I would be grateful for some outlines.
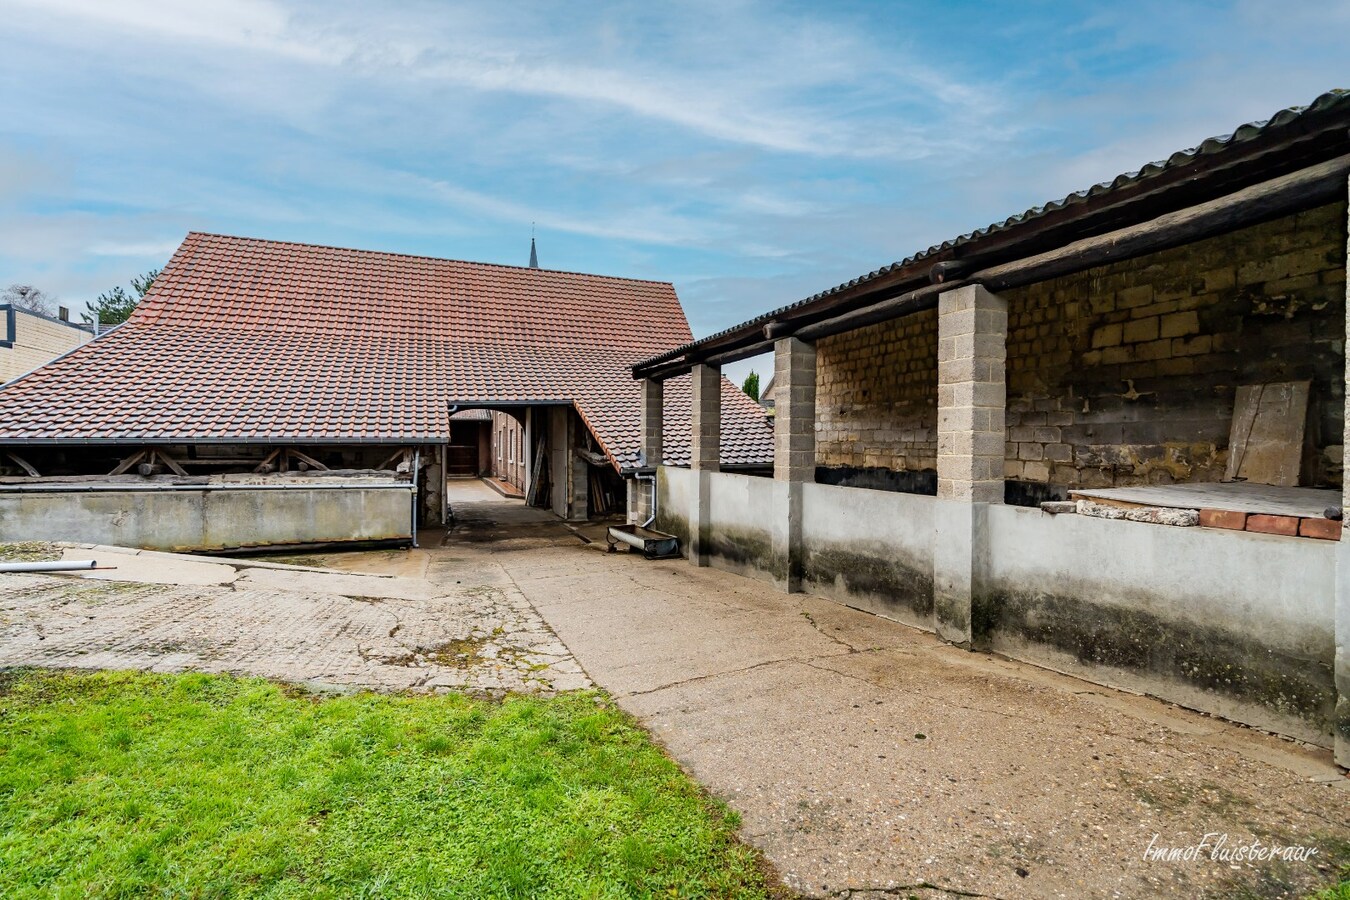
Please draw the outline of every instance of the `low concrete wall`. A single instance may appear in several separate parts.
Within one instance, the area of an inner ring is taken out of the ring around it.
[[[934,497],[820,484],[802,484],[803,590],[927,630],[932,630],[933,586]]]
[[[690,550],[690,529],[689,514],[691,502],[696,495],[696,475],[690,469],[662,466],[657,469],[657,492],[658,510],[654,525],[657,530],[679,537],[681,554],[688,558]]]
[[[1034,509],[990,505],[987,512],[987,569],[972,613],[974,630],[993,650],[1101,683],[1142,691],[1228,718],[1330,747],[1336,693],[1333,676],[1336,543],[1203,528],[1181,528],[1067,515],[1054,517]]]
[[[709,511],[710,529],[708,554],[710,564],[714,567],[765,580],[783,579],[786,574],[786,559],[775,558],[771,526],[784,515],[786,485],[767,478],[725,473],[710,473]]]
[[[245,488],[149,490],[0,491],[0,541],[60,540],[172,551],[219,550],[317,543],[411,539],[411,489],[408,484],[341,487],[306,486],[267,490]]]

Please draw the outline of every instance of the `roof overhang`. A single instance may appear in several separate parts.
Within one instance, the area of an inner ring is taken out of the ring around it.
[[[1266,122],[1253,124],[1130,174],[955,239],[722,332],[640,362],[632,367],[634,378],[665,379],[686,373],[696,364],[722,365],[770,351],[776,339],[791,335],[814,339],[934,306],[938,293],[969,282],[1005,289],[1178,245],[1254,224],[1345,197],[1345,169],[1338,163],[1350,150],[1350,93],[1333,92],[1320,96],[1310,107],[1283,111]],[[1177,222],[1150,241],[1135,232],[1126,251],[1111,242],[1112,235],[1138,231],[1169,216],[1176,218],[1234,196],[1245,202],[1209,209],[1202,226]],[[1046,257],[1093,239],[1099,239],[1098,252],[1060,260],[1058,265],[1018,266],[1025,261]],[[1274,196],[1259,187],[1317,170]],[[869,317],[865,311],[885,303],[885,315]]]

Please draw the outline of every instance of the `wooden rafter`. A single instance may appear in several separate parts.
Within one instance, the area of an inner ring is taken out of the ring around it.
[[[6,456],[18,465],[31,477],[40,477],[40,472],[25,459],[17,454],[12,452],[7,452]]]
[[[123,459],[109,475],[114,476],[124,474],[143,459],[147,456],[147,451],[142,449]]]

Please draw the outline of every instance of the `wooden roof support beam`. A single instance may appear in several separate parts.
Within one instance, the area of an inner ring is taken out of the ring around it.
[[[41,476],[38,470],[22,457],[12,452],[7,452],[5,455],[19,466],[31,477],[37,478]]]
[[[289,448],[288,453],[301,462],[315,469],[322,470],[328,470],[327,466],[308,455],[295,448]]]
[[[163,465],[175,474],[181,476],[188,476],[186,470],[176,461],[169,457],[167,453],[162,450],[158,449],[153,452]]]
[[[124,459],[109,473],[109,476],[115,476],[124,474],[146,457],[147,451],[143,449],[137,451]]]

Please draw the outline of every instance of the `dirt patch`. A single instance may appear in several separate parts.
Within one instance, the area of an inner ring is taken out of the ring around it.
[[[62,558],[61,551],[49,542],[20,542],[16,543],[0,543],[0,562],[33,562],[56,561]]]

